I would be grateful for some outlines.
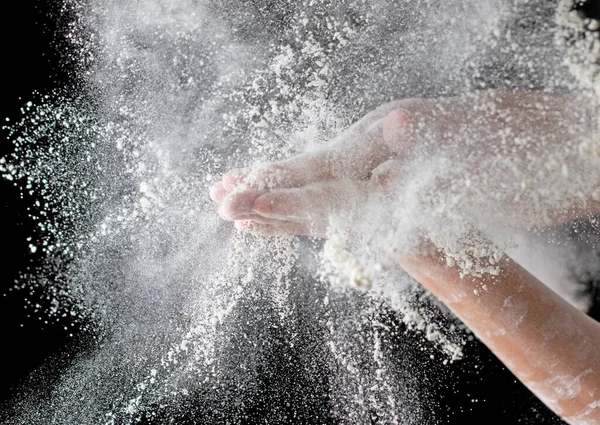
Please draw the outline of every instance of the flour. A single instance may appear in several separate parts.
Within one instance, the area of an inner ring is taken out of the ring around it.
[[[561,0],[556,16],[556,20],[559,28],[556,34],[556,42],[560,45],[567,47],[568,53],[565,58],[565,62],[568,66],[570,71],[585,90],[593,90],[596,96],[600,95],[600,82],[598,75],[598,71],[600,55],[600,40],[598,31],[599,21],[585,16],[585,12],[576,6],[579,2],[572,0]]]
[[[275,169],[258,166],[245,173],[242,171],[235,171],[232,173],[234,177],[243,180],[233,188],[232,193],[240,193],[252,189],[257,190],[262,192],[271,190],[277,187],[290,187],[292,184],[292,180],[289,172],[284,169]]]
[[[460,360],[463,356],[462,347],[463,343],[451,329],[444,332],[434,318],[422,311],[416,303],[402,299],[402,286],[407,284],[389,284],[390,280],[398,277],[385,276],[387,271],[394,268],[393,264],[383,264],[369,259],[368,253],[361,249],[352,251],[347,242],[352,240],[351,234],[347,230],[342,234],[338,231],[344,227],[338,218],[332,222],[336,225],[330,228],[330,233],[324,247],[321,259],[322,263],[320,273],[323,281],[337,287],[349,286],[362,291],[369,291],[387,302],[402,315],[402,320],[408,331],[421,332],[429,342],[433,342],[447,357],[444,362]]]
[[[374,416],[386,423],[419,424],[436,421],[422,405],[423,382],[416,382],[415,368],[398,360],[400,355],[421,363],[423,354],[446,364],[461,359],[463,348],[471,338],[438,308],[394,262],[394,256],[419,248],[425,239],[465,275],[496,274],[503,252],[510,245],[488,221],[529,230],[551,206],[562,206],[585,195],[598,176],[597,165],[582,157],[598,150],[594,143],[575,138],[554,151],[535,135],[520,138],[503,131],[493,141],[478,137],[469,126],[441,140],[432,136],[423,145],[436,147],[404,164],[406,173],[386,198],[372,192],[360,199],[361,214],[327,216],[329,239],[323,244],[312,239],[268,238],[240,234],[219,220],[207,196],[208,187],[228,170],[242,167],[237,192],[249,189],[261,192],[296,184],[297,175],[279,170],[265,172],[265,164],[318,150],[367,112],[395,98],[455,96],[485,87],[553,89],[562,87],[544,31],[505,27],[521,15],[519,0],[397,2],[393,1],[215,2],[180,0],[129,1],[67,1],[60,7],[73,16],[67,30],[82,87],[33,96],[23,107],[21,120],[6,122],[14,150],[0,161],[0,173],[34,200],[30,218],[40,231],[27,240],[29,251],[45,261],[42,268],[25,272],[9,291],[26,293],[31,314],[75,328],[91,341],[85,352],[75,356],[53,388],[29,389],[34,396],[17,397],[14,417],[5,423],[172,423],[199,416],[207,423],[242,423],[258,410],[274,422],[297,418],[306,423],[344,422],[370,425]],[[406,332],[420,336],[418,349],[411,350],[393,341]],[[495,149],[482,157],[468,156],[468,146],[487,143]],[[481,174],[468,173],[467,160],[483,164]],[[597,22],[582,23],[571,16],[568,21],[594,32]],[[591,59],[579,66],[582,75],[594,75]],[[596,49],[597,42],[591,39],[576,45]],[[494,103],[485,103],[481,110],[491,115]],[[530,105],[539,115],[552,112]],[[350,176],[356,164],[343,164]]]

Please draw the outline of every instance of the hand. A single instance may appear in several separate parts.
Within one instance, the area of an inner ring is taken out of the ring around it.
[[[220,204],[219,213],[224,220],[234,221],[239,230],[251,231],[267,236],[299,234],[318,236],[325,236],[329,217],[333,214],[353,211],[365,198],[370,191],[384,186],[386,176],[394,161],[387,161],[394,152],[383,139],[383,124],[389,112],[400,106],[410,105],[416,100],[405,100],[384,105],[367,115],[333,140],[325,149],[300,155],[288,160],[267,164],[251,169],[232,170],[224,175],[221,181],[211,188],[211,198]],[[410,126],[411,114],[405,109],[396,109],[394,116],[399,117],[399,125]]]

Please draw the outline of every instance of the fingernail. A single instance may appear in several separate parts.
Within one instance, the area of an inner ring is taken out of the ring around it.
[[[384,132],[383,130],[384,140],[388,146],[394,150],[397,150],[414,135],[414,120],[412,114],[408,111],[404,109],[397,109],[388,114],[384,123]]]
[[[272,213],[272,206],[274,205],[274,201],[270,195],[271,194],[264,194],[255,199],[252,207],[252,211],[259,214],[263,215],[267,215]]]

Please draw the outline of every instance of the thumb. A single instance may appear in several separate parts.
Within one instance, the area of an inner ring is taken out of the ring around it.
[[[416,132],[414,116],[407,110],[402,108],[394,110],[387,115],[384,122],[383,133],[383,137],[386,144],[393,152],[400,153],[406,153],[407,149],[413,144]]]

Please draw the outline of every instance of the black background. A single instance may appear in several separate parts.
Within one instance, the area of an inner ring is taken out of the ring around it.
[[[24,306],[25,292],[10,289],[21,272],[40,263],[40,259],[29,252],[27,238],[35,233],[34,223],[28,218],[27,209],[32,199],[22,199],[14,183],[1,179],[0,183],[3,232],[0,254],[3,266],[0,291],[1,297],[0,311],[2,323],[3,365],[1,384],[1,400],[7,401],[31,373],[46,363],[68,358],[76,344],[60,324],[45,324],[42,316],[30,316]],[[77,79],[68,58],[68,45],[62,37],[68,18],[59,14],[53,2],[27,0],[11,3],[11,11],[6,10],[1,16],[2,46],[2,121],[6,116],[13,122],[21,117],[20,109],[30,100],[35,101],[37,92],[43,94],[57,88],[75,84]],[[562,423],[526,390],[516,380],[481,344],[474,342],[466,349],[467,359],[443,370],[430,371],[431,384],[439,389],[435,397],[439,402],[435,408],[440,423],[496,423],[555,424]],[[6,136],[7,132],[3,130],[0,155],[10,153],[11,146]],[[191,418],[178,423],[203,423],[197,418]]]
[[[61,352],[72,342],[61,324],[45,324],[43,317],[30,315],[25,308],[26,291],[12,291],[14,282],[22,272],[39,264],[40,257],[30,253],[27,238],[35,235],[35,224],[28,216],[28,207],[33,201],[22,197],[13,182],[0,179],[2,242],[0,246],[0,256],[3,266],[0,284],[2,333],[4,365],[1,382],[1,400],[7,400],[14,391],[15,386],[52,355]],[[12,3],[1,15],[0,27],[2,43],[2,85],[1,118],[4,125],[7,117],[12,123],[22,118],[21,109],[29,101],[35,102],[36,98],[57,88],[75,83],[74,74],[67,58],[67,44],[63,36],[67,18],[59,14],[57,5],[51,1],[26,0]],[[0,150],[1,157],[12,151],[7,129],[3,129]]]

